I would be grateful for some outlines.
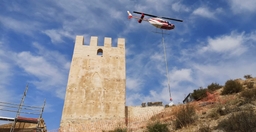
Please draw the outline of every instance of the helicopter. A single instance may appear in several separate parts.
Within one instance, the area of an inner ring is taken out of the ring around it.
[[[134,16],[128,11],[127,10],[128,16],[128,18],[131,19],[131,18],[138,19],[138,22],[141,23],[143,21],[148,21],[149,23],[157,28],[168,30],[171,30],[175,28],[175,25],[170,23],[171,22],[169,22],[164,19],[171,20],[181,22],[183,22],[183,20],[171,18],[165,17],[161,17],[153,15],[140,12],[134,11],[133,12],[133,13],[140,14],[142,15],[140,17],[136,16]],[[152,17],[153,18],[146,19],[143,17],[146,16]]]

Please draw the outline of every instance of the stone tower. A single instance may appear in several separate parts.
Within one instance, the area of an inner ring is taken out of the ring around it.
[[[125,39],[119,38],[117,43],[117,47],[113,47],[111,38],[104,38],[104,46],[97,46],[98,41],[98,37],[91,37],[90,44],[88,45],[84,45],[84,36],[77,36],[76,38],[73,56],[69,74],[64,105],[61,120],[60,129],[64,132],[72,131],[73,132],[92,131],[96,131],[109,130],[114,128],[118,125],[125,125],[125,86],[126,82],[125,67]]]

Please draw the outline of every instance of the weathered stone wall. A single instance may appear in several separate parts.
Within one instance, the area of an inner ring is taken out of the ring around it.
[[[98,132],[114,130],[116,128],[120,127],[124,128],[126,127],[125,125],[124,118],[119,119],[115,118],[111,119],[100,119],[82,120],[78,119],[74,120],[69,120],[69,122],[62,123],[62,125],[59,132]]]
[[[63,132],[67,128],[73,128],[72,126],[83,124],[91,128],[95,127],[95,121],[98,125],[100,124],[96,122],[108,122],[109,119],[113,120],[113,124],[118,122],[125,123],[125,86],[126,82],[125,73],[125,40],[119,38],[118,41],[117,47],[112,47],[111,38],[104,38],[104,46],[98,46],[97,37],[91,37],[90,45],[84,45],[84,36],[77,36],[71,65],[69,75],[64,105],[62,115],[61,124],[60,126]],[[96,128],[92,131],[99,131],[100,128]]]
[[[145,107],[139,106],[127,106],[126,109],[126,114],[127,118],[126,122],[127,126],[129,129],[138,128],[142,126],[146,126],[146,123],[147,125],[149,119],[154,115],[159,113],[164,110],[164,106],[149,106]]]
[[[118,127],[130,129],[128,130],[135,130],[141,127],[143,127],[147,125],[149,120],[152,116],[157,114],[163,111],[164,110],[164,106],[149,106],[145,107],[137,106],[126,106],[126,117],[124,118],[116,118],[100,119],[96,119],[96,118],[88,120],[83,120],[77,119],[69,120],[68,122],[62,123],[61,127],[60,132],[79,132],[83,131],[90,132],[102,132],[102,130],[112,130]]]

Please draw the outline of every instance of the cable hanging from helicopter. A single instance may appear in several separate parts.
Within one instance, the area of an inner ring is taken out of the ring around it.
[[[168,83],[167,85],[169,92],[170,100],[170,104],[168,105],[173,105],[173,101],[171,93],[170,84],[168,68],[168,65],[166,53],[166,49],[164,41],[164,34],[163,30],[171,30],[175,28],[175,25],[165,20],[171,20],[181,22],[183,22],[183,20],[173,18],[165,17],[161,17],[153,15],[140,12],[134,11],[133,12],[133,13],[140,14],[142,15],[140,17],[136,16],[134,16],[128,11],[127,11],[129,20],[130,19],[133,18],[138,20],[139,23],[143,22],[141,21],[146,21],[157,28],[162,29],[162,33],[161,31],[162,37],[162,44],[163,46],[165,59],[166,73]],[[143,17],[146,16],[153,17],[148,19],[147,19]]]
[[[167,81],[167,85],[169,92],[170,100],[170,104],[168,105],[173,105],[171,93],[170,84],[169,74],[168,67],[168,63],[166,53],[166,47],[164,41],[164,34],[162,29],[162,43],[164,51],[165,64],[166,70]]]

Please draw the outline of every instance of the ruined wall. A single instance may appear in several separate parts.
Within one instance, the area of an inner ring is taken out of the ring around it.
[[[101,125],[98,123],[102,121],[102,124],[107,124],[111,119],[114,124],[113,127],[118,123],[125,124],[125,86],[126,82],[125,73],[125,40],[120,38],[119,37],[117,47],[112,47],[112,42],[111,38],[104,38],[104,46],[98,46],[97,44],[98,42],[97,37],[91,37],[89,46],[84,44],[84,36],[77,36],[71,65],[69,75],[64,105],[62,114],[61,123],[60,127],[62,131],[70,131],[66,128],[74,128],[71,126],[75,126],[81,124],[85,124],[94,131],[101,131],[95,128],[95,124]],[[71,130],[74,131],[81,131],[79,130]]]
[[[126,114],[127,120],[126,122],[127,126],[129,129],[138,128],[142,126],[147,126],[145,125],[149,122],[148,121],[152,116],[161,112],[164,110],[164,106],[149,106],[145,107],[137,106],[126,106]]]

